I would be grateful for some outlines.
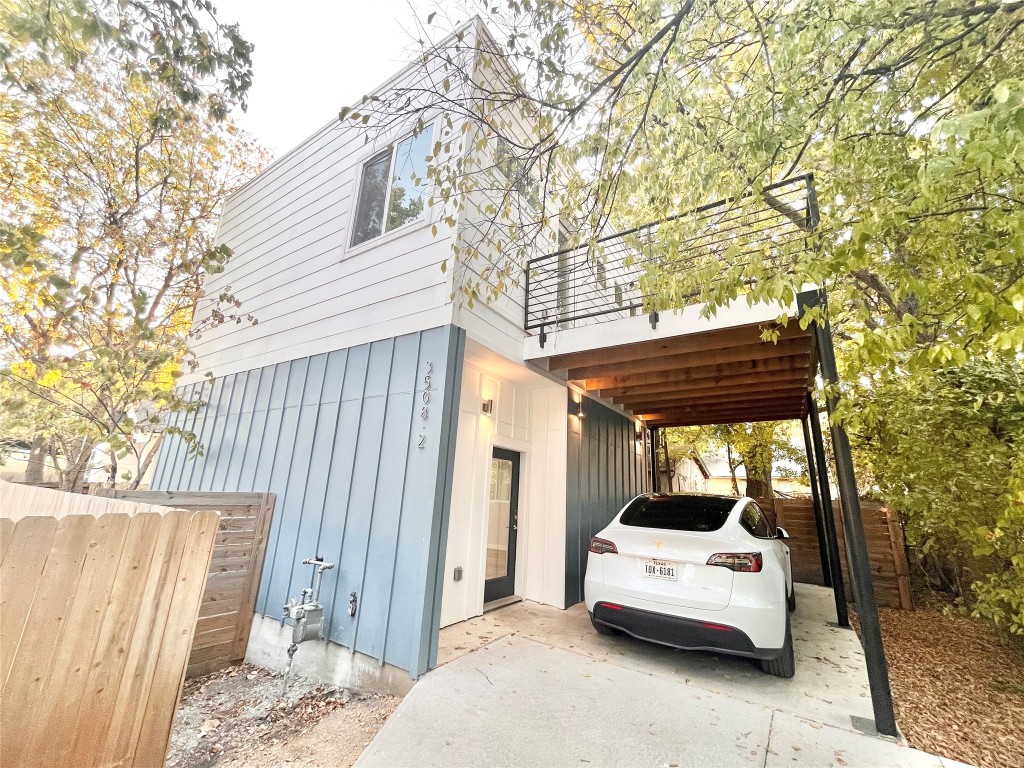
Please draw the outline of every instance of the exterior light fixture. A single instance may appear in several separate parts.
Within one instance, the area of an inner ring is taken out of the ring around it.
[[[577,405],[578,405],[577,410],[577,414],[576,414],[578,418],[583,419],[585,415],[583,404],[583,398],[581,397]]]
[[[489,416],[493,415],[494,403],[493,399],[489,399],[482,402],[482,413]]]
[[[638,420],[635,423],[635,439],[638,443],[642,440],[643,430],[643,425],[642,421]]]

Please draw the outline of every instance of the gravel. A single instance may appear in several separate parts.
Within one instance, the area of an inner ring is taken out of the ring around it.
[[[318,684],[304,678],[292,678],[286,696],[282,696],[282,675],[252,665],[242,664],[186,682],[175,721],[166,768],[197,768],[211,766],[329,765],[333,768],[344,768],[356,759],[397,705],[397,700],[388,696],[356,695],[347,690]],[[303,747],[309,733],[326,720],[330,720],[333,759],[328,763],[315,747],[317,739]]]

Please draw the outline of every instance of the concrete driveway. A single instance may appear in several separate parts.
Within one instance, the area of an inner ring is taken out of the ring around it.
[[[583,605],[564,611],[522,602],[444,630],[441,661],[448,661],[419,680],[356,764],[363,767],[428,766],[830,766],[950,767],[960,764],[920,752],[871,733],[871,710],[862,652],[854,632],[827,625],[835,617],[829,590],[798,584],[798,608],[794,621],[798,675],[789,681],[763,675],[749,661],[711,654],[678,651],[626,638],[605,638],[592,631]]]

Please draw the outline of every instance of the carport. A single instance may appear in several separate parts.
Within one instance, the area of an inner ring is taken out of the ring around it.
[[[670,313],[656,310],[655,297],[640,294],[638,243],[652,242],[654,233],[673,219],[605,237],[593,244],[540,257],[529,263],[525,329],[537,332],[527,342],[526,358],[563,378],[573,387],[642,420],[649,430],[652,454],[658,453],[662,429],[669,427],[799,419],[803,425],[808,463],[811,470],[817,533],[827,585],[832,587],[839,626],[850,626],[833,519],[828,466],[815,394],[819,376],[823,391],[834,394],[839,384],[825,291],[808,285],[792,304],[748,304],[741,300],[711,315],[691,305]],[[684,242],[675,257],[654,258],[665,269],[694,269],[696,260],[725,259],[766,238],[779,245],[779,267],[800,248],[811,249],[818,218],[812,177],[804,176],[767,187],[753,204],[746,198],[741,211],[733,199],[716,202],[685,215],[698,220],[702,234]],[[842,426],[831,419],[836,399],[830,393],[824,404],[828,415],[851,579],[862,632],[876,730],[894,737],[897,732],[876,601],[848,437]],[[652,462],[652,486],[658,490],[657,462]]]

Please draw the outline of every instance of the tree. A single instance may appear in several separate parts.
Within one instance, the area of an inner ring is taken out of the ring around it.
[[[819,173],[825,227],[834,231],[857,221],[871,227],[877,199],[895,203],[900,219],[912,215],[953,232],[975,211],[970,198],[999,192],[988,180],[963,176],[958,192],[944,199],[922,196],[920,170],[935,155],[930,136],[940,122],[968,111],[1019,71],[1024,3],[948,3],[925,0],[861,3],[771,2],[755,6],[741,2],[692,1],[679,4],[652,1],[563,3],[558,0],[529,0],[506,5],[466,6],[481,13],[505,50],[485,38],[431,43],[431,29],[421,29],[424,61],[441,62],[432,73],[365,102],[342,116],[383,129],[397,121],[419,120],[436,110],[472,121],[469,144],[481,160],[456,176],[436,165],[431,171],[437,197],[451,199],[485,191],[491,200],[486,236],[453,255],[457,262],[487,256],[505,283],[516,280],[543,224],[560,215],[584,243],[605,232],[686,211],[708,200],[734,196],[807,168]],[[754,299],[791,297],[804,282],[841,281],[860,295],[864,313],[893,312],[886,299],[904,295],[915,275],[858,262],[854,252],[823,242],[826,258],[811,253],[782,272],[771,268],[770,260],[749,258],[740,265],[723,252],[702,271],[652,273],[646,286],[667,309],[694,292],[714,308],[746,292]],[[511,148],[520,177],[495,179],[495,145]],[[525,174],[536,178],[539,204],[524,212],[517,190]],[[663,232],[655,246],[670,251],[694,232]],[[469,295],[495,293],[498,280],[468,288]],[[458,24],[432,13],[433,29],[453,30]],[[875,238],[870,244],[879,257],[893,246]],[[768,255],[779,247],[765,241],[759,248]],[[485,76],[480,70],[507,71],[501,78]],[[987,311],[983,319],[1007,320]]]
[[[126,77],[162,84],[175,98],[166,102],[164,110],[151,116],[155,121],[172,119],[183,109],[201,105],[215,118],[225,118],[235,102],[245,108],[245,95],[252,82],[251,57],[253,46],[242,38],[237,25],[221,22],[210,0],[8,0],[0,6],[0,25],[7,39],[0,41],[0,62],[6,83],[19,83],[23,73],[16,61],[28,55],[45,62],[62,62],[71,70],[101,49],[106,59],[120,67]]]
[[[0,183],[5,191],[0,208],[0,282],[2,286],[3,409],[16,418],[5,420],[4,429],[21,428],[26,439],[45,437],[52,461],[62,470],[62,489],[78,489],[96,446],[110,446],[112,480],[120,480],[116,457],[132,454],[139,469],[129,482],[137,485],[167,431],[177,431],[197,451],[195,436],[165,425],[167,413],[201,407],[175,392],[205,275],[219,271],[231,253],[213,242],[219,203],[259,167],[264,155],[230,123],[203,109],[185,109],[175,91],[152,79],[137,77],[98,51],[77,61],[73,69],[13,53],[5,61],[12,83],[0,97]],[[207,316],[195,318],[197,331],[225,322],[246,320],[233,296],[226,292],[217,298]],[[171,124],[158,118],[170,109],[179,115]]]
[[[1024,400],[1019,394],[1024,385],[1024,370],[1020,364],[996,359],[888,382],[869,393],[874,406],[868,412],[859,443],[883,499],[893,504],[900,513],[908,540],[928,582],[967,598],[975,613],[1019,633],[1024,629],[1024,596],[1020,581],[1024,551]]]
[[[746,424],[729,424],[694,427],[672,428],[665,430],[666,438],[672,453],[688,454],[712,451],[725,451],[732,478],[734,495],[740,494],[736,471],[741,466],[745,468],[746,481],[744,494],[753,498],[773,498],[772,478],[780,462],[800,460],[800,451],[793,446],[791,425],[784,422],[759,422]]]
[[[422,117],[436,110],[470,120],[467,161],[457,177],[431,168],[436,197],[473,200],[484,191],[492,201],[475,227],[488,233],[452,253],[456,263],[486,258],[492,263],[490,279],[464,283],[463,294],[488,298],[519,278],[527,257],[537,254],[538,230],[564,224],[592,260],[600,260],[597,236],[684,212],[712,199],[731,199],[731,214],[748,224],[767,184],[813,170],[821,216],[816,235],[787,243],[748,235],[716,248],[692,216],[659,229],[637,257],[644,270],[641,288],[652,308],[666,311],[699,300],[709,313],[737,299],[791,301],[806,282],[826,286],[844,382],[837,417],[868,446],[889,402],[877,392],[912,391],[942,370],[1019,365],[1024,346],[1024,155],[1020,151],[1024,134],[1024,2],[929,0],[769,0],[755,5],[737,0],[582,0],[523,0],[507,4],[465,3],[485,19],[495,39],[462,35],[442,42],[432,30],[454,31],[455,21],[433,14],[421,30],[424,60],[436,64],[437,73],[358,106],[358,117],[374,127]],[[494,179],[493,144],[510,146],[520,179]],[[928,492],[937,506],[955,496],[952,477],[935,476]],[[540,193],[537,206],[516,205],[523,175],[535,177]],[[1024,560],[1011,560],[1010,590],[1024,597]],[[820,321],[821,312],[811,312],[802,322]],[[889,503],[901,504],[893,484]]]

